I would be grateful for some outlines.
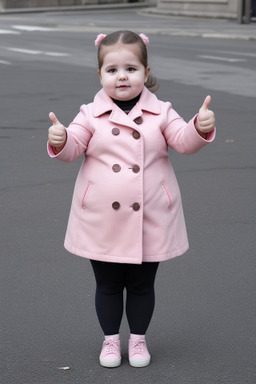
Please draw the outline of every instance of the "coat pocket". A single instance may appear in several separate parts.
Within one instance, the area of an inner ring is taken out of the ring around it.
[[[82,200],[82,208],[83,210],[87,209],[87,201],[89,193],[92,187],[92,183],[90,182],[89,182],[84,192]]]
[[[168,204],[168,208],[169,210],[172,206],[172,196],[166,184],[163,181],[162,186],[162,187],[164,191],[165,195],[167,199]]]

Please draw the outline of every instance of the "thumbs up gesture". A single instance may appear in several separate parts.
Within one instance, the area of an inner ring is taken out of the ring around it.
[[[211,132],[214,128],[215,124],[215,117],[214,112],[208,109],[211,102],[211,96],[207,96],[204,101],[199,111],[195,125],[197,130],[201,136],[206,137],[207,133]]]
[[[49,128],[48,132],[48,136],[49,144],[53,147],[58,151],[60,151],[64,146],[66,142],[66,130],[64,126],[60,123],[56,116],[52,111],[49,115],[49,117],[53,125]]]

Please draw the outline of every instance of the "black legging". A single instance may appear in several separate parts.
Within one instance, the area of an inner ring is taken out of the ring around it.
[[[139,265],[129,264],[121,264],[96,261],[90,260],[94,271],[97,286],[95,300],[97,314],[100,324],[105,335],[111,335],[118,334],[123,314],[123,292],[125,287],[127,292],[126,305],[126,314],[131,333],[135,334],[144,335],[146,332],[152,317],[155,303],[154,282],[159,263],[155,262],[143,263]]]

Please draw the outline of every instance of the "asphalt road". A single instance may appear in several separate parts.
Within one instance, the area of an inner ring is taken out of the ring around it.
[[[255,305],[256,202],[255,141],[256,62],[255,41],[200,38],[190,32],[195,30],[223,27],[224,23],[197,22],[125,12],[111,12],[60,14],[0,15],[0,30],[1,118],[0,122],[1,206],[1,263],[0,384],[64,384],[71,383],[120,384],[141,383],[180,384],[252,384],[256,383]],[[128,327],[125,319],[121,330],[124,360],[120,368],[110,370],[99,367],[98,358],[103,337],[94,312],[94,280],[88,261],[69,254],[62,248],[73,188],[80,162],[65,164],[49,159],[46,152],[47,130],[50,124],[48,113],[53,110],[64,124],[68,124],[77,113],[81,104],[90,102],[99,87],[96,71],[96,54],[93,42],[98,33],[127,27],[148,34],[150,38],[149,54],[152,71],[160,81],[159,98],[171,101],[175,109],[187,120],[197,112],[207,94],[212,95],[212,105],[217,117],[217,136],[215,142],[197,154],[189,157],[169,152],[180,183],[191,248],[184,256],[161,264],[156,283],[157,300],[155,313],[147,335],[153,363],[146,369],[132,369],[127,362]]]

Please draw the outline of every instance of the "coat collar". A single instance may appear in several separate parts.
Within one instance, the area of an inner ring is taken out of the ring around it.
[[[160,114],[160,106],[159,101],[156,96],[152,93],[145,87],[144,87],[139,101],[138,102],[131,112],[134,119],[135,118],[142,115],[142,111],[146,111],[155,114]],[[112,116],[116,115],[120,109],[106,93],[102,88],[95,96],[94,100],[93,109],[94,117],[98,117],[107,112],[112,111]]]

